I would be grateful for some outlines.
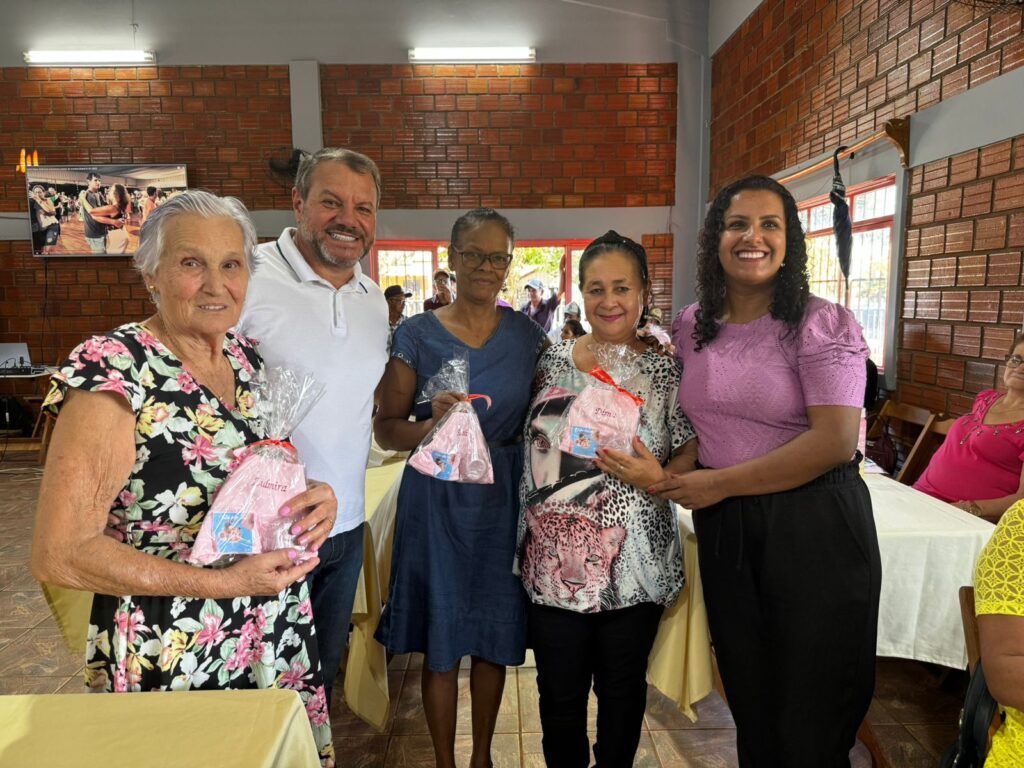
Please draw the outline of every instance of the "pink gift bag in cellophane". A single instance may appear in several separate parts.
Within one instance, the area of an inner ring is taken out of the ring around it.
[[[590,458],[597,458],[599,449],[612,449],[635,455],[633,439],[637,434],[640,416],[640,407],[644,400],[617,385],[609,374],[596,367],[590,371],[590,375],[609,386],[589,385],[575,398],[567,410],[562,429],[560,450],[575,456]]]
[[[296,563],[311,558],[290,530],[296,521],[296,515],[281,516],[280,512],[287,502],[307,489],[304,467],[294,446],[286,440],[325,391],[325,387],[309,375],[278,367],[262,370],[251,382],[257,431],[266,435],[267,439],[256,442],[236,453],[237,463],[218,489],[191,550],[185,561],[195,565],[225,565],[242,556],[262,553],[279,549],[297,550]]]
[[[220,487],[202,525],[187,561],[195,565],[209,565],[222,559],[233,560],[238,556],[256,554],[283,548],[295,548],[300,553],[296,563],[309,558],[300,545],[296,546],[289,527],[295,523],[292,517],[281,517],[279,510],[292,498],[306,490],[305,471],[292,444],[281,441],[263,441],[246,448],[239,463]]]
[[[465,483],[494,484],[493,471],[489,450],[476,413],[470,402],[463,401],[454,405],[422,442],[409,459],[409,464],[422,474],[440,480]],[[470,400],[483,398],[490,407],[490,398],[483,395],[469,395]]]

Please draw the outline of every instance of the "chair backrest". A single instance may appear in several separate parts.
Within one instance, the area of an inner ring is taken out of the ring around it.
[[[963,631],[968,658],[969,670],[972,674],[980,657],[980,639],[975,610],[975,595],[973,586],[962,586],[959,591],[959,598]]]
[[[867,435],[868,440],[880,437],[887,425],[896,426],[901,423],[912,424],[923,428],[934,415],[929,409],[888,400],[884,403]]]
[[[933,416],[925,425],[908,453],[903,465],[896,477],[899,482],[909,485],[914,483],[924,471],[930,461],[944,440],[955,420],[954,418],[944,419]]]

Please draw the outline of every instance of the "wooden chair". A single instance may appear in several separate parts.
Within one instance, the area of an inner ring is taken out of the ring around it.
[[[962,623],[968,660],[968,669],[972,674],[980,657],[980,637],[977,625],[974,586],[962,586],[959,591],[959,599]]]
[[[980,657],[980,636],[977,623],[975,597],[975,591],[973,586],[962,586],[959,591],[959,598],[962,623],[968,660],[968,670],[972,675]],[[1002,724],[1003,720],[1001,711],[997,711],[989,727],[989,741]]]
[[[875,417],[867,433],[866,438],[869,442],[880,438],[887,433],[894,441],[912,444],[932,421],[937,417],[928,409],[887,400],[883,405],[879,412]]]
[[[943,419],[934,416],[924,427],[909,452],[896,478],[899,482],[909,485],[913,484],[924,471],[932,457],[941,445],[949,431],[955,421],[953,418]]]

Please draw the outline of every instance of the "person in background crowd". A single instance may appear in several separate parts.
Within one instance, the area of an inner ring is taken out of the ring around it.
[[[945,439],[913,487],[936,498],[941,499],[977,516],[996,522],[1008,508],[1024,497],[1024,364],[1024,333],[1017,333],[1009,349],[1002,380],[1007,391],[985,390],[977,395],[971,411],[954,421]]]
[[[54,214],[58,221],[59,222],[63,220],[64,213],[63,208],[62,196],[58,193],[54,187],[49,187],[47,191],[46,196],[54,208],[55,213]]]
[[[648,492],[650,486],[670,473],[694,471],[697,454],[695,434],[677,399],[681,371],[677,360],[647,348],[635,335],[651,294],[646,252],[641,245],[611,230],[588,245],[579,262],[579,282],[593,333],[552,346],[539,360],[525,432],[526,464],[520,487],[517,568],[532,603],[529,609],[529,637],[536,659],[544,758],[548,767],[585,768],[591,764],[587,724],[587,703],[592,684],[598,701],[595,761],[598,766],[632,766],[641,733],[647,694],[647,663],[664,607],[672,603],[684,584],[682,554],[675,514],[669,502]],[[605,449],[596,450],[596,459],[574,456],[559,449],[563,427],[561,416],[593,379],[588,373],[599,364],[594,345],[626,346],[637,355],[639,374],[620,384],[642,399],[637,435],[631,435],[635,454]]]
[[[730,184],[719,192],[709,209],[698,241],[697,303],[679,311],[671,337],[684,367],[678,400],[698,431],[700,469],[653,484],[653,490],[693,511],[710,631],[728,703],[735,720],[740,768],[819,768],[846,765],[873,694],[881,565],[870,497],[855,458],[865,383],[868,350],[860,327],[849,309],[810,295],[805,241],[794,198],[784,186],[765,176],[751,176]]]
[[[283,549],[245,557],[226,567],[198,567],[185,562],[214,496],[236,461],[236,451],[267,436],[250,409],[252,382],[264,365],[252,342],[233,331],[245,298],[257,235],[245,207],[237,200],[193,189],[153,216],[133,258],[156,307],[154,315],[83,342],[53,376],[43,407],[58,416],[40,490],[32,549],[32,572],[37,579],[64,587],[94,592],[85,657],[85,683],[91,692],[116,692],[244,689],[278,687],[298,692],[323,764],[332,766],[334,753],[305,576],[319,560],[296,564],[298,551]],[[329,485],[317,483],[288,502],[298,521],[299,543],[314,553],[327,536],[337,512],[337,501]],[[158,704],[148,692],[137,705]],[[109,724],[123,735],[128,724]]]
[[[141,224],[144,224],[148,218],[157,207],[157,198],[159,190],[153,186],[147,186],[145,196],[142,202],[142,213]]]
[[[564,333],[565,324],[570,321],[575,321],[582,329],[581,312],[578,302],[570,302],[565,307],[563,313],[563,323],[560,327],[554,324],[548,335],[549,340],[554,344],[565,338]],[[585,328],[583,333],[586,333]]]
[[[109,221],[106,243],[106,252],[113,254],[126,254],[129,243],[129,236],[126,228],[131,216],[131,200],[124,185],[118,183],[110,186],[106,195],[106,205],[94,207],[91,212],[92,217],[99,221]]]
[[[47,255],[51,253],[60,236],[60,226],[55,209],[50,199],[45,196],[45,192],[42,186],[36,185],[32,187],[29,199],[33,248],[33,253]]]
[[[1020,768],[1024,763],[1024,502],[1017,502],[1004,514],[979,558],[974,579],[977,620],[985,679],[991,694],[1005,711],[1005,719],[991,740],[991,747],[984,763],[985,768]]]
[[[394,654],[423,652],[422,699],[438,768],[454,768],[460,660],[470,655],[473,747],[470,768],[491,767],[491,745],[508,667],[523,663],[526,643],[526,596],[512,569],[518,511],[517,487],[524,467],[522,432],[536,360],[547,342],[540,328],[515,310],[498,308],[494,303],[512,262],[514,231],[506,218],[490,208],[480,208],[460,216],[452,230],[449,261],[457,276],[457,296],[450,305],[409,318],[398,327],[381,389],[381,405],[375,421],[375,436],[382,449],[413,450],[456,402],[466,401],[466,394],[441,393],[430,402],[416,403],[425,383],[459,350],[468,354],[470,392],[492,397],[489,409],[474,401],[493,466],[494,484],[462,484],[425,476],[407,465],[401,480],[396,517],[389,598],[377,631],[378,641]]]
[[[424,301],[424,311],[432,311],[451,303],[453,299],[451,287],[451,280],[449,274],[443,270],[439,270],[434,274],[433,283],[435,291],[434,295]]]
[[[256,267],[238,328],[257,341],[267,365],[311,372],[328,390],[291,435],[310,475],[330,483],[340,499],[337,520],[319,552],[320,563],[310,575],[310,593],[328,703],[347,640],[356,587],[362,566],[365,512],[364,491],[374,393],[385,367],[388,336],[388,308],[380,287],[362,272],[359,262],[369,251],[375,239],[377,214],[382,186],[377,164],[364,155],[343,148],[325,148],[302,158],[291,194],[296,227],[285,229],[277,241],[260,245],[256,253]]]
[[[559,338],[563,340],[579,338],[586,335],[586,331],[579,320],[571,319],[567,319],[564,324]]]
[[[526,284],[526,289],[528,296],[528,301],[521,306],[520,311],[538,323],[543,329],[545,334],[550,333],[555,312],[561,301],[561,296],[565,293],[566,257],[563,257],[559,267],[560,277],[559,290],[553,290],[549,296],[545,298],[545,286],[539,278],[530,279]]]
[[[384,290],[384,296],[387,302],[389,315],[388,319],[389,325],[389,338],[388,336],[389,349],[396,329],[405,319],[404,312],[406,304],[406,300],[412,296],[412,293],[405,291],[400,285],[393,285]]]
[[[78,194],[78,207],[84,226],[84,233],[86,241],[92,253],[106,253],[106,237],[109,229],[124,225],[111,217],[93,213],[94,209],[101,208],[109,203],[101,191],[102,181],[100,175],[94,172],[89,172],[86,177],[87,187]]]

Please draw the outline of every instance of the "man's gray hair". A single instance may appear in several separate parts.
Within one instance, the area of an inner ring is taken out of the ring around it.
[[[313,171],[323,162],[340,162],[356,173],[370,175],[374,182],[377,194],[376,205],[380,204],[382,189],[382,183],[379,170],[375,162],[367,156],[357,152],[343,148],[326,147],[314,153],[303,155],[296,173],[294,184],[299,193],[302,200],[306,200],[311,187]]]
[[[136,269],[144,276],[156,275],[164,245],[164,232],[166,224],[178,216],[192,214],[207,218],[229,218],[237,223],[242,232],[247,263],[252,271],[255,248],[258,242],[256,230],[244,204],[235,197],[221,197],[202,190],[189,190],[173,197],[150,213],[141,230],[139,244],[133,258]]]

